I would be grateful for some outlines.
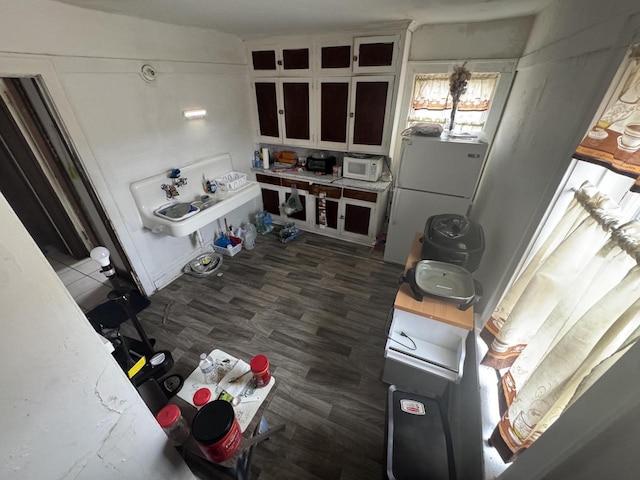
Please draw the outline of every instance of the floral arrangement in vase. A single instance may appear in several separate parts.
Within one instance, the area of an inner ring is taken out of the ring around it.
[[[466,91],[469,79],[471,78],[471,72],[466,67],[466,61],[461,65],[454,65],[453,70],[449,78],[449,92],[452,98],[452,107],[450,120],[449,131],[452,131],[454,127],[454,122],[460,98]]]

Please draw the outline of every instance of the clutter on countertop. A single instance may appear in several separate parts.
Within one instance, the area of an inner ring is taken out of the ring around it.
[[[292,151],[280,151],[276,153],[276,162],[293,166],[298,163],[298,157],[296,153]]]

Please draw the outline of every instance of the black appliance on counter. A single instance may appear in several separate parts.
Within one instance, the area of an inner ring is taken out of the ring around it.
[[[421,255],[422,259],[433,260],[457,265],[464,268],[470,272],[474,272],[479,266],[485,248],[484,233],[481,225],[462,215],[454,214],[431,215],[427,220],[422,241],[422,250]]]
[[[321,152],[312,155],[307,158],[306,169],[309,171],[318,172],[326,174],[333,174],[333,168],[336,164],[336,156],[330,156]]]
[[[415,299],[421,302],[424,294],[457,304],[460,310],[467,310],[479,300],[483,292],[481,284],[472,278],[470,273],[478,269],[484,250],[484,234],[481,226],[465,216],[456,214],[444,214],[428,217],[422,241],[421,259],[400,278],[400,283],[408,283]]]

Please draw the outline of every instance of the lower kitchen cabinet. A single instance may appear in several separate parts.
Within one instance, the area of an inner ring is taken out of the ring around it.
[[[273,215],[279,215],[280,197],[280,191],[269,188],[261,187],[264,209]]]
[[[293,221],[300,229],[340,238],[367,245],[374,244],[384,222],[388,198],[388,189],[383,191],[374,191],[340,187],[296,180],[275,175],[255,174],[261,185],[264,207],[272,216],[275,222],[283,224]],[[291,215],[285,215],[280,208],[290,198],[292,185],[296,185],[304,210]]]
[[[373,209],[367,206],[357,205],[349,203],[344,203],[344,231],[354,234],[361,235],[368,235],[371,222],[371,214]]]
[[[377,192],[344,188],[341,214],[343,222],[342,228],[343,236],[363,243],[366,241],[369,245],[374,243],[384,221],[388,196],[388,191],[381,192]]]
[[[300,200],[302,204],[302,210],[298,212],[285,216],[288,217],[286,218],[299,220],[303,222],[307,222],[307,200],[306,195],[304,195],[299,189],[298,193]],[[285,196],[284,203],[288,201],[292,193],[290,190],[289,192],[285,192]]]
[[[292,180],[269,175],[259,174],[255,174],[261,188],[264,210],[268,211],[277,223],[290,223],[293,219],[305,223],[309,220],[307,213],[310,210],[308,206],[308,196],[306,192],[309,190],[309,183]],[[287,216],[281,208],[285,205],[292,193],[292,187],[295,185],[302,204],[302,210]]]

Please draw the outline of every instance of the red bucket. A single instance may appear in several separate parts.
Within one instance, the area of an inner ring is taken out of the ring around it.
[[[231,404],[223,400],[214,400],[201,408],[193,419],[191,430],[194,439],[207,459],[215,463],[225,462],[235,454],[240,444],[242,437],[242,433]]]

